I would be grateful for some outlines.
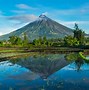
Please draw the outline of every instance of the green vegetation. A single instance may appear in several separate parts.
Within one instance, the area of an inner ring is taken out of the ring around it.
[[[78,52],[80,53],[75,53],[67,54],[66,56],[66,60],[71,61],[79,61],[79,62],[83,61],[87,63],[89,63],[89,59],[87,59],[83,52]]]
[[[84,60],[89,60],[87,59],[86,58],[83,54],[83,52],[79,52],[79,56]]]
[[[70,36],[66,36],[64,39],[64,46],[79,46],[80,45],[78,40],[77,39],[77,38]]]
[[[33,40],[32,44],[36,46],[44,46],[44,47],[48,46],[52,46],[52,42],[48,41],[46,37],[44,35],[43,39],[42,37],[38,37],[40,38],[38,39]]]
[[[76,40],[79,41],[79,45],[84,45],[85,43],[85,36],[84,38],[85,32],[80,29],[79,28],[77,24],[75,24],[75,25],[74,29],[75,27],[74,34],[74,38],[78,39]]]
[[[72,53],[68,54],[65,56],[66,60],[73,62],[75,62],[75,63],[77,67],[77,71],[79,71],[81,66],[85,63],[89,64],[89,60],[83,52],[80,52],[76,53]]]
[[[30,52],[26,53],[28,52],[10,52],[6,53],[8,52],[4,53],[6,52],[0,54],[0,61],[4,60],[17,58],[22,57],[24,57],[37,55],[39,54],[36,52],[35,53],[33,52],[28,53]]]
[[[79,55],[78,53],[71,53],[69,54],[68,54],[65,56],[66,60],[70,61],[74,61],[78,59]]]
[[[49,48],[56,48],[54,47],[59,48],[65,47],[69,48],[67,47],[71,48],[70,47],[79,49],[88,48],[89,38],[88,36],[86,39],[84,31],[81,30],[81,28],[80,30],[77,24],[75,24],[74,30],[73,33],[74,31],[74,36],[66,36],[63,38],[51,39],[47,39],[46,36],[40,37],[36,39],[35,39],[32,41],[29,40],[27,35],[25,34],[27,33],[22,34],[24,35],[23,38],[23,39],[17,36],[11,36],[10,35],[9,40],[5,41],[7,40],[0,41],[0,47],[17,48],[15,47],[19,48],[23,48],[31,50],[39,48],[37,49],[48,49],[49,51]]]
[[[71,61],[72,60],[76,60],[80,59],[87,60],[89,61],[83,53],[84,52],[80,52],[76,53],[73,53],[66,55],[66,59]]]
[[[86,42],[85,38],[85,34],[83,30],[82,32],[81,28],[80,30],[77,24],[75,22],[74,31],[74,36],[66,36],[64,39],[64,45],[67,46],[71,46],[75,47],[78,46],[76,47],[81,46],[85,46]]]

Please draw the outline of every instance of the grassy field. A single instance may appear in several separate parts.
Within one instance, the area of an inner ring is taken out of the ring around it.
[[[59,47],[53,47],[39,48],[34,48],[30,49],[26,48],[4,48],[0,47],[0,59],[14,58],[22,57],[23,55],[23,57],[26,56],[30,56],[38,54],[44,53],[48,54],[46,53],[55,53],[53,54],[58,53],[65,53],[78,52],[83,51],[81,49],[75,48]]]

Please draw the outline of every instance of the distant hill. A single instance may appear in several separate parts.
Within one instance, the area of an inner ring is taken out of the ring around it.
[[[86,37],[89,37],[89,34],[85,34]]]
[[[36,21],[32,22],[25,26],[17,30],[5,35],[0,36],[0,40],[4,40],[2,39],[8,40],[9,38],[9,36],[14,36],[12,35],[18,36],[22,38],[23,38],[24,33],[26,33],[27,37],[28,35],[29,40],[32,40],[38,38],[40,35],[41,37],[46,36],[48,38],[61,38],[67,35],[73,35],[73,30],[65,26],[60,24],[53,20],[44,15],[40,15],[38,19]]]

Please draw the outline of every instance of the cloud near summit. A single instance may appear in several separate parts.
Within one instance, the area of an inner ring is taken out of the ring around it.
[[[27,14],[23,15],[13,16],[10,16],[7,18],[8,20],[17,21],[20,23],[24,23],[31,22],[37,19],[38,17],[32,14]]]

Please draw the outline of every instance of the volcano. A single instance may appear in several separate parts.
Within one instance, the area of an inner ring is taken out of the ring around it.
[[[26,33],[26,35],[27,35],[29,40],[33,40],[39,38],[39,36],[44,37],[45,36],[49,39],[54,38],[54,39],[58,38],[62,38],[68,35],[73,35],[73,30],[63,25],[62,25],[55,21],[49,18],[45,15],[40,15],[36,21],[30,23],[23,27],[8,34],[0,36],[1,41],[2,40],[5,39],[3,40],[8,40],[10,36],[18,36],[22,38],[23,38],[24,33]]]

